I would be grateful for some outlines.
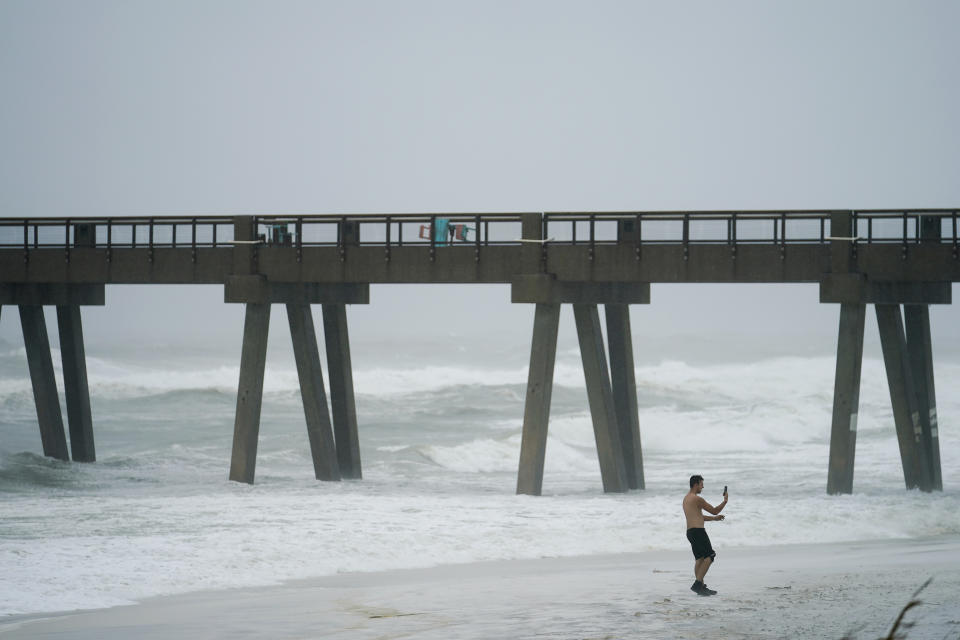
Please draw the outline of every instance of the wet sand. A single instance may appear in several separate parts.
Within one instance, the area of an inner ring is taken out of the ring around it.
[[[479,563],[422,569],[331,576],[267,587],[204,592],[153,598],[126,607],[0,618],[0,638],[92,639],[133,638],[487,638],[877,638],[884,636],[915,590],[931,577],[933,581],[918,597],[924,603],[907,614],[910,639],[960,638],[960,537],[911,540],[725,549],[718,543],[718,558],[705,580],[719,595],[704,598],[691,593],[693,559],[689,552],[664,552]]]

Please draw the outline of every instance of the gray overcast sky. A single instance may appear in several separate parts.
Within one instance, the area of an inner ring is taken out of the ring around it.
[[[960,2],[466,2],[36,1],[1,0],[0,13],[0,216],[343,212],[935,207],[960,206],[960,82]],[[633,311],[637,336],[748,327],[762,333],[835,335],[837,308],[818,305],[815,287],[653,287],[653,306]],[[88,339],[210,340],[221,321],[229,343],[239,345],[242,309],[222,305],[219,289],[108,288],[108,307],[85,310]],[[397,335],[430,327],[478,328],[478,308],[491,311],[484,330],[515,330],[528,340],[530,308],[510,306],[506,287],[407,289],[375,288],[371,307],[351,309],[354,337]],[[934,310],[934,339],[956,341],[956,313],[949,308]],[[16,314],[3,314],[0,338],[20,344]]]

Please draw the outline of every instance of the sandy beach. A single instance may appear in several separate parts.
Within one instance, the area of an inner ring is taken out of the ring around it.
[[[960,538],[944,538],[750,548],[721,549],[706,581],[719,595],[703,598],[689,591],[692,561],[688,552],[664,552],[480,563],[388,572],[343,574],[268,587],[204,592],[148,599],[136,605],[35,616],[13,616],[0,620],[0,634],[6,640],[21,638],[406,638],[842,638],[877,638],[886,634],[902,607],[928,578],[934,579],[918,598],[924,603],[908,614],[909,638],[960,638]]]

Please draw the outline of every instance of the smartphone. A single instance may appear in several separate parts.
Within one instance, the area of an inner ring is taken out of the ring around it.
[[[727,495],[727,489],[728,489],[726,485],[724,487],[723,495]]]

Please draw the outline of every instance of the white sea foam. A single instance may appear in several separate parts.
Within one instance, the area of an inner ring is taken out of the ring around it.
[[[239,365],[223,365],[210,368],[158,368],[121,363],[90,357],[87,361],[88,380],[92,394],[107,397],[134,397],[179,391],[213,390],[234,395],[239,378]],[[456,386],[493,386],[526,384],[526,369],[479,369],[466,366],[427,366],[413,369],[399,369],[377,368],[353,371],[355,392],[381,396],[428,392]],[[296,369],[268,366],[264,372],[264,393],[280,393],[299,390],[299,381]],[[0,380],[0,398],[31,389],[25,364],[20,376]],[[555,380],[556,385],[583,386],[583,377],[579,369],[574,366],[558,365]],[[54,368],[59,388],[63,388],[62,369],[58,355],[54,354]],[[329,390],[329,381],[325,379],[325,384]]]
[[[522,384],[526,382],[526,373],[523,369],[507,370],[492,370],[447,366],[430,366],[412,369],[396,369],[378,368],[356,371],[354,385],[358,393],[393,395],[432,391],[447,387],[463,385],[497,385]]]
[[[107,360],[90,363],[94,393],[133,399],[134,422],[97,429],[98,464],[83,465],[55,462],[21,449],[0,451],[0,614],[115,605],[154,595],[217,587],[247,586],[345,571],[368,571],[482,560],[685,548],[679,504],[688,474],[701,472],[709,479],[705,498],[716,500],[723,483],[732,486],[728,520],[711,532],[720,555],[731,546],[960,535],[960,430],[952,428],[960,419],[960,366],[937,363],[944,492],[928,495],[905,491],[883,367],[877,359],[864,360],[854,496],[825,496],[834,364],[830,358],[787,358],[750,364],[697,366],[674,362],[637,367],[646,492],[603,495],[593,429],[577,361],[559,362],[545,461],[544,497],[514,496],[522,423],[522,397],[493,397],[485,413],[483,387],[525,384],[526,371],[423,367],[410,371],[379,369],[356,372],[364,481],[322,484],[314,481],[301,410],[290,410],[288,417],[263,414],[256,486],[227,483],[233,412],[199,423],[193,405],[141,400],[139,396],[193,388],[235,391],[237,369],[216,364],[181,374],[159,366],[139,368]],[[267,393],[292,393],[297,387],[295,371],[268,371]],[[0,394],[28,393],[30,383],[3,371]],[[416,393],[415,420],[401,424],[392,419]],[[435,403],[454,404],[465,414],[454,426]],[[518,411],[512,420],[498,409],[504,403]]]
[[[641,397],[666,395],[678,399],[691,398],[698,406],[712,401],[749,403],[788,404],[801,400],[822,404],[831,400],[835,361],[831,358],[782,358],[767,361],[761,366],[750,364],[695,366],[676,361],[667,361],[654,365],[638,365],[635,374]],[[233,394],[239,379],[239,367],[235,364],[221,364],[213,367],[172,365],[162,368],[87,356],[87,372],[92,394],[112,397],[127,396],[133,397],[177,391],[210,390]],[[507,369],[478,368],[467,365],[438,365],[409,368],[358,368],[354,370],[354,386],[357,393],[381,396],[429,392],[457,386],[487,386],[526,385],[527,367]],[[294,391],[299,388],[297,373],[291,362],[289,368],[267,364],[264,391],[269,394]],[[555,365],[554,382],[556,387],[584,388],[584,378],[579,358],[561,358]],[[0,380],[0,397],[30,389],[25,360],[21,371],[9,371]],[[865,378],[884,376],[881,360],[866,358],[863,366]],[[957,377],[960,364],[937,363],[938,379],[946,372],[948,378]],[[886,400],[886,388],[883,384],[879,390],[865,386],[860,399],[871,401],[871,391],[879,391],[879,400]],[[54,348],[53,361],[58,383],[62,387],[62,373],[58,351]]]
[[[544,497],[377,494],[376,490],[347,490],[285,493],[239,490],[219,495],[213,505],[207,496],[167,500],[113,499],[98,509],[99,518],[83,518],[64,531],[52,520],[48,505],[16,502],[19,517],[50,525],[40,539],[0,539],[0,563],[4,568],[3,613],[111,606],[149,596],[200,589],[268,584],[282,580],[352,571],[369,571],[497,559],[546,557],[685,548],[676,492],[588,497]],[[717,549],[741,545],[878,539],[960,533],[954,514],[960,503],[955,493],[947,496],[899,495],[791,499],[789,519],[804,526],[783,526],[782,501],[775,496],[746,496],[730,504],[730,521],[711,530]],[[76,507],[95,508],[95,501],[83,498],[77,506],[61,510],[60,517],[77,517]],[[868,513],[871,518],[851,517],[851,513]]]

